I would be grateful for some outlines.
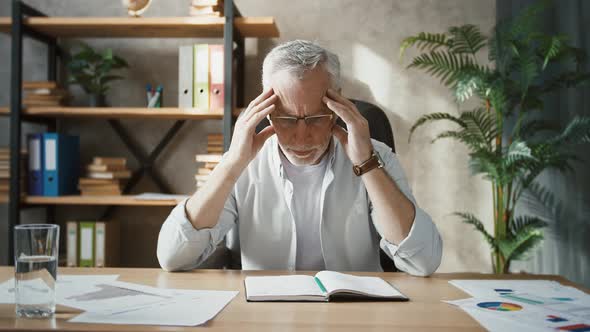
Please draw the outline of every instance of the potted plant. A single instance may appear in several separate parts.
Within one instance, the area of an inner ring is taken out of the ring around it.
[[[95,50],[85,43],[80,43],[80,50],[70,56],[66,63],[70,76],[68,82],[70,84],[79,84],[86,93],[89,94],[89,107],[95,107],[106,106],[105,95],[109,88],[109,83],[124,77],[111,74],[111,71],[128,67],[127,62],[121,58],[113,54],[113,50],[109,48],[100,53]]]
[[[434,76],[451,89],[459,104],[471,98],[477,98],[480,105],[476,109],[460,111],[458,116],[443,112],[427,114],[419,118],[410,131],[410,137],[417,128],[429,122],[443,120],[453,123],[454,128],[438,134],[433,141],[443,138],[452,138],[468,146],[472,173],[481,175],[490,182],[493,193],[493,234],[488,233],[479,219],[471,213],[459,212],[453,213],[482,234],[491,248],[494,273],[507,273],[512,260],[524,258],[543,238],[542,228],[556,215],[546,214],[542,216],[514,212],[524,195],[536,199],[548,208],[555,207],[556,199],[548,189],[534,181],[542,171],[551,168],[562,171],[571,170],[571,162],[578,159],[571,149],[572,145],[590,142],[590,117],[576,117],[564,128],[557,128],[554,124],[540,118],[538,110],[543,108],[543,97],[557,89],[573,87],[589,79],[590,75],[580,70],[585,57],[583,50],[571,46],[566,36],[540,33],[538,13],[546,7],[541,3],[528,8],[512,19],[499,22],[488,38],[474,25],[453,26],[445,33],[420,33],[405,39],[400,48],[400,58],[408,47],[415,47],[420,51],[408,67],[420,69]],[[479,64],[476,55],[486,47],[490,64]],[[573,65],[561,71],[554,65],[559,62]]]

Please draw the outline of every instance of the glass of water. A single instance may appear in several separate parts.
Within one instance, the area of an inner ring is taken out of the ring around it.
[[[14,232],[15,274],[15,295],[16,313],[17,317],[40,318],[52,317],[55,312],[55,287],[57,274],[59,234],[59,226],[51,224],[29,224],[15,226]]]

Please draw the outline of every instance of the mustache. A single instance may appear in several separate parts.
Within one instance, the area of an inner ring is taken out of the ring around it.
[[[290,150],[303,151],[315,150],[320,148],[324,146],[322,145],[304,145],[300,146],[288,145],[284,145],[285,148]]]

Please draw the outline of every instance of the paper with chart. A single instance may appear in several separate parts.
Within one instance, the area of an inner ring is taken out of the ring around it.
[[[557,330],[583,332],[590,331],[590,296],[574,287],[564,286],[557,282],[546,280],[452,280],[448,282],[475,297],[468,299],[445,302],[459,306],[482,324],[491,330],[508,331],[542,330],[553,331]],[[506,323],[499,326],[493,322],[499,319]]]
[[[197,290],[165,289],[170,298],[167,300],[152,304],[111,313],[104,312],[85,312],[69,320],[70,322],[83,323],[126,324],[153,325],[184,326],[194,326],[203,324],[217,315],[238,293],[237,291],[217,291]]]
[[[56,286],[56,303],[60,304],[63,297],[82,292],[99,283],[114,281],[120,276],[116,275],[62,275],[58,274]],[[15,282],[14,278],[12,278],[0,284],[0,303],[11,304],[15,302],[14,292]],[[40,278],[38,282],[43,282]]]
[[[56,287],[56,303],[85,311],[69,321],[76,322],[117,324],[165,325],[178,326],[194,326],[202,324],[216,316],[238,293],[237,291],[205,291],[197,290],[165,289],[124,282],[117,281],[118,275],[58,275]],[[0,284],[0,303],[14,303],[14,278]]]
[[[521,331],[525,328],[532,329],[539,331],[553,331],[557,330],[583,332],[590,331],[590,320],[586,320],[577,316],[548,309],[542,306],[532,304],[511,302],[495,298],[483,299],[485,298],[471,298],[467,299],[452,301],[444,301],[471,311],[486,313],[488,318],[493,315],[496,320],[501,320],[512,323],[506,326],[504,332],[511,331]]]
[[[69,296],[60,296],[60,304],[86,311],[113,313],[137,307],[153,305],[171,299],[171,295],[163,289],[118,281],[112,281],[110,282],[98,283],[88,288],[83,292],[78,292]]]
[[[452,280],[448,282],[460,289],[477,298],[498,298],[506,301],[530,304],[558,312],[570,314],[585,319],[590,320],[590,295],[570,286],[564,286],[557,282],[545,280]]]
[[[552,298],[558,300],[562,300],[565,302],[573,302],[583,305],[590,306],[590,295],[570,286],[565,286],[555,281],[545,280],[506,280],[496,279],[494,280],[450,280],[449,283],[462,290],[474,297],[484,297],[495,296],[504,293],[528,293],[547,298]]]

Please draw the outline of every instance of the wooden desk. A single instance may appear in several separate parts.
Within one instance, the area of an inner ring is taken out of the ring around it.
[[[413,277],[403,273],[354,273],[360,275],[375,275],[395,284],[403,293],[410,297],[410,302],[302,303],[246,303],[244,295],[243,280],[246,275],[262,275],[293,274],[289,272],[271,271],[197,270],[191,272],[169,273],[155,269],[106,268],[102,269],[80,268],[58,268],[58,274],[120,274],[119,280],[164,288],[175,288],[221,290],[236,290],[240,292],[219,315],[205,325],[206,329],[218,331],[289,331],[300,330],[397,331],[482,331],[482,327],[468,315],[458,308],[441,302],[442,299],[461,299],[469,296],[446,282],[451,279],[479,279],[502,278],[498,276],[468,273],[452,274],[437,274],[428,278]],[[187,328],[160,326],[89,324],[69,324],[66,320],[76,315],[70,311],[59,308],[55,318],[46,320],[16,319],[13,305],[0,304],[0,331],[11,330],[23,330],[112,331],[155,331],[204,330],[198,327]],[[561,277],[555,276],[509,275],[509,279],[547,279],[556,280],[564,284],[577,286]],[[14,268],[5,266],[0,268],[0,283],[14,276]],[[577,287],[587,292],[585,288]]]

